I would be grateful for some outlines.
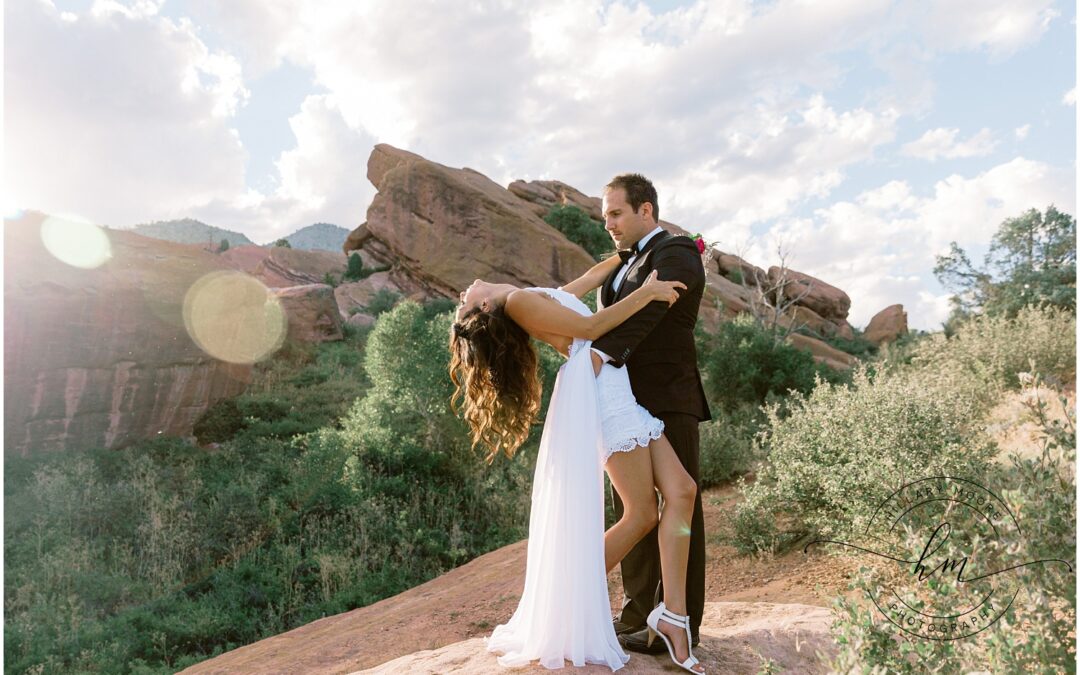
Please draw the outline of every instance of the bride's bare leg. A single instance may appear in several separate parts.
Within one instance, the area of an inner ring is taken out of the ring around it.
[[[650,448],[646,446],[640,446],[628,452],[614,452],[604,465],[613,486],[624,503],[624,512],[622,518],[604,533],[606,570],[610,573],[633,547],[639,541],[658,524],[658,509]]]
[[[664,603],[669,610],[677,614],[686,615],[686,577],[690,538],[690,526],[697,489],[696,484],[682,465],[669,441],[664,435],[650,444],[653,478],[663,498],[663,506],[660,518],[658,535],[662,572]],[[683,629],[662,620],[658,627],[672,642],[679,660],[683,662],[689,655],[689,646]]]

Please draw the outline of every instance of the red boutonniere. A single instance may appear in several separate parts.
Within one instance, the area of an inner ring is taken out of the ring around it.
[[[700,233],[694,236],[693,239],[697,247],[699,254],[705,253],[706,245]]]

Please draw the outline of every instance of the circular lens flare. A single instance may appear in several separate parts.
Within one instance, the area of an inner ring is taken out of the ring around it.
[[[48,217],[41,223],[40,234],[45,248],[57,259],[71,266],[87,269],[99,267],[112,256],[111,246],[108,236],[103,229],[89,222],[63,217]]]
[[[213,357],[232,363],[249,364],[262,360],[277,350],[284,341],[287,330],[287,318],[279,300],[258,280],[241,272],[224,271],[207,274],[194,283],[184,296],[183,317],[186,330],[198,346]]]

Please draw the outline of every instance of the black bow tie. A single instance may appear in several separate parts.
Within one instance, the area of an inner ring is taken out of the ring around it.
[[[625,264],[634,256],[638,254],[639,250],[637,242],[629,249],[621,249],[616,251],[622,263]]]

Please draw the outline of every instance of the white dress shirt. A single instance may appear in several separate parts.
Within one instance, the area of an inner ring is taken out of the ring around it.
[[[617,293],[630,268],[636,260],[638,253],[626,261],[618,272],[613,283],[613,290]],[[645,246],[648,241],[657,234],[662,231],[662,227],[658,226],[636,242],[639,253]],[[605,364],[612,360],[610,356],[598,349],[592,347],[592,350],[602,358]]]

